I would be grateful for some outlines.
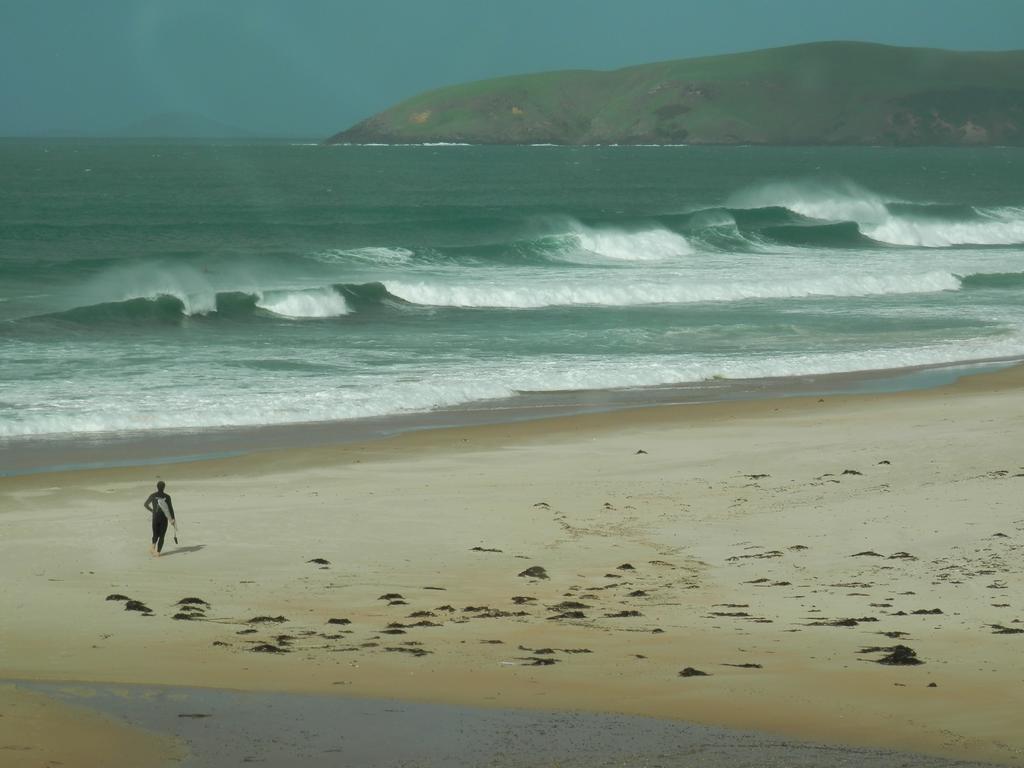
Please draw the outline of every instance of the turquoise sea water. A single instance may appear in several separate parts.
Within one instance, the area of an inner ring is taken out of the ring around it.
[[[0,438],[329,421],[414,412],[537,392],[642,387],[708,380],[868,370],[1024,355],[1024,155],[1021,149],[355,146],[38,141],[0,141]]]

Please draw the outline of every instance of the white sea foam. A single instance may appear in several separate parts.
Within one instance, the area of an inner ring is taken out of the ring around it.
[[[911,214],[892,214],[882,197],[849,181],[828,182],[802,181],[765,184],[738,193],[730,199],[729,207],[750,208],[781,206],[806,217],[826,221],[852,221],[858,224],[862,233],[873,240],[895,245],[927,247],[945,247],[957,245],[1004,245],[1024,243],[1024,209],[1014,208],[976,209],[978,220],[960,221],[916,217]]]
[[[0,420],[0,437],[182,428],[207,428],[326,421],[417,412],[504,397],[526,391],[533,392],[641,387],[706,381],[718,376],[733,379],[809,375],[862,370],[875,370],[1024,355],[1024,338],[1018,333],[1010,337],[969,339],[917,347],[878,348],[844,353],[771,354],[767,356],[718,359],[710,356],[638,356],[624,366],[619,358],[569,356],[532,361],[530,365],[505,362],[489,365],[481,361],[408,371],[401,378],[347,377],[342,388],[317,377],[312,379],[261,376],[254,386],[239,387],[216,370],[197,370],[188,387],[152,389],[126,377],[113,381],[77,381],[75,397],[45,389],[61,385],[56,379],[40,383],[31,389],[6,395],[20,405],[14,418]]]
[[[932,247],[945,247],[957,245],[1008,245],[1024,243],[1024,215],[1014,219],[1001,217],[980,212],[985,218],[981,220],[956,222],[891,216],[881,224],[862,226],[862,233],[875,240],[898,245]]]
[[[537,308],[550,306],[592,305],[619,306],[737,301],[751,299],[795,298],[818,296],[862,296],[888,294],[909,294],[956,290],[960,289],[960,280],[950,272],[934,271],[928,273],[885,275],[843,275],[788,281],[744,281],[713,283],[680,280],[655,282],[612,282],[585,284],[577,282],[558,284],[546,283],[507,285],[465,283],[460,285],[441,283],[384,281],[389,293],[411,303],[430,306],[497,308]]]
[[[570,234],[576,245],[584,251],[607,259],[626,261],[661,261],[693,253],[693,248],[683,235],[662,228],[654,228],[631,232],[617,229],[605,228],[595,228],[576,223]]]
[[[343,297],[331,288],[322,288],[321,289],[282,291],[270,291],[262,292],[257,299],[256,306],[283,317],[298,319],[335,317],[349,314],[349,309]]]

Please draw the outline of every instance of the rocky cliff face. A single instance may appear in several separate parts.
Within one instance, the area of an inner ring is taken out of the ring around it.
[[[385,143],[462,142],[489,144],[553,143],[558,144],[874,144],[897,145],[1024,145],[1024,52],[973,53],[901,48],[860,43],[820,43],[725,56],[664,62],[609,72],[567,71],[488,80],[430,91],[396,105],[328,139],[329,143]]]

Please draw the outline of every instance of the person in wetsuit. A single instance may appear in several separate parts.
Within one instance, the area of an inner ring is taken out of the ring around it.
[[[151,556],[159,557],[162,549],[169,522],[176,525],[173,507],[170,495],[165,492],[165,484],[162,480],[157,483],[157,490],[149,496],[143,506],[152,513],[152,533]]]

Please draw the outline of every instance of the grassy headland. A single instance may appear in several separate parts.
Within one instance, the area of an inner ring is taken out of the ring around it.
[[[466,142],[488,144],[635,144],[652,143],[743,144],[1024,145],[1024,51],[968,52],[894,47],[868,43],[822,42],[736,54],[661,62],[611,71],[572,70],[491,79],[432,90],[402,102],[328,139],[328,143]]]

